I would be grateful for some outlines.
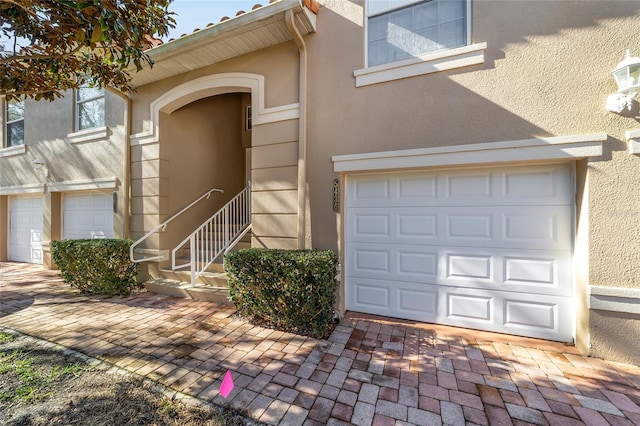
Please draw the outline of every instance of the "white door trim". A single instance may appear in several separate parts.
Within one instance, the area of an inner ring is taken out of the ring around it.
[[[608,138],[607,134],[603,132],[597,133],[518,140],[439,147],[343,155],[333,156],[334,172],[347,172],[453,166],[457,166],[505,163],[528,162],[551,160],[572,160],[602,155],[602,145]]]

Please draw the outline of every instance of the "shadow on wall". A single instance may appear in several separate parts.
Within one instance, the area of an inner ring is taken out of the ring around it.
[[[640,320],[640,315],[636,315],[617,312],[595,310],[591,310],[590,313],[592,356],[608,359],[611,359],[636,365],[640,365],[640,354],[637,350],[640,345],[640,336],[638,332],[637,324]]]
[[[319,34],[309,36],[310,81],[314,81],[309,97],[317,105],[334,105],[341,94],[339,108],[315,108],[309,122],[309,135],[318,135],[309,148],[310,201],[312,210],[325,212],[313,218],[313,245],[323,248],[334,248],[337,237],[336,215],[331,213],[331,191],[328,186],[336,176],[333,172],[332,155],[412,149],[548,137],[610,130],[618,118],[609,116],[604,107],[606,96],[617,89],[610,72],[621,59],[625,49],[633,44],[635,35],[624,22],[616,24],[616,20],[638,16],[640,2],[620,2],[580,1],[551,1],[521,2],[493,1],[473,2],[472,43],[487,42],[484,64],[355,88],[354,71],[364,68],[363,1],[350,1],[346,7],[341,1],[328,1],[318,16]],[[604,144],[607,151],[626,149],[624,143]],[[344,9],[353,9],[354,14],[351,18],[342,16]],[[333,26],[346,30],[330,32],[322,30]],[[578,60],[584,54],[598,59]],[[354,18],[359,12],[360,20]]]

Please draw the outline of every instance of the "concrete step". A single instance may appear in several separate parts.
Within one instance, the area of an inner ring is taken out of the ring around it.
[[[226,288],[228,281],[227,274],[222,271],[215,271],[215,266],[213,271],[206,271],[196,278],[196,284],[199,284],[212,287]],[[189,268],[182,270],[160,269],[160,278],[187,283],[191,283],[191,276]]]
[[[205,272],[212,272],[223,273],[225,272],[223,262],[221,257],[220,259],[210,265],[206,268]],[[176,265],[184,265],[189,264],[191,258],[187,257],[180,257],[176,259]],[[179,271],[190,272],[189,267],[185,267],[177,270]]]
[[[233,251],[237,251],[241,249],[251,248],[251,242],[249,241],[240,241],[230,250]],[[181,255],[177,257],[184,258],[189,258],[191,253],[191,250],[189,246],[185,246],[181,251]]]
[[[147,281],[145,284],[147,291],[158,294],[163,294],[175,297],[229,305],[232,303],[228,300],[228,292],[226,287],[216,287],[207,285],[199,284],[192,288],[189,283],[163,278],[158,278]]]

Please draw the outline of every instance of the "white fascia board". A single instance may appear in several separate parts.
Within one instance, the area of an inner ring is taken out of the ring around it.
[[[584,158],[602,155],[602,144],[607,138],[606,132],[587,134],[531,139],[442,147],[426,148],[333,156],[334,172],[346,172],[446,166],[478,165],[482,164],[499,163],[525,162]]]
[[[640,289],[632,288],[611,287],[601,286],[589,286],[589,308],[591,309],[608,311],[635,314],[640,316]]]
[[[270,3],[260,8],[215,24],[179,38],[162,44],[147,51],[147,52],[157,63],[171,56],[177,52],[194,49],[200,45],[209,43],[212,37],[222,36],[252,23],[257,23],[296,7],[303,11],[304,8],[299,0],[281,0],[276,2]],[[130,67],[128,71],[134,71],[134,67]]]
[[[25,184],[27,185],[5,186],[0,188],[0,195],[18,195],[22,194],[45,193],[45,184]]]
[[[109,178],[104,178],[81,180],[60,182],[48,184],[49,192],[56,192],[77,191],[107,189],[116,189],[118,181],[117,177],[111,177]]]

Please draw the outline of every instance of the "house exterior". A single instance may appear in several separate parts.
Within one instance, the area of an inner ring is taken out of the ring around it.
[[[66,93],[64,97],[50,103],[27,100],[23,102],[9,102],[2,98],[2,115],[0,159],[0,261],[9,260],[42,264],[51,268],[50,241],[65,238],[81,238],[124,237],[128,235],[129,180],[127,138],[127,100],[112,92],[86,88],[73,92]]]
[[[327,0],[319,1],[279,0],[149,50],[156,66],[133,75],[138,90],[126,97],[105,93],[106,131],[95,141],[72,143],[74,94],[53,104],[25,103],[24,148],[6,147],[0,151],[0,227],[9,238],[0,239],[0,260],[16,259],[11,234],[16,209],[28,210],[30,201],[42,199],[43,259],[47,266],[47,240],[66,237],[65,220],[74,210],[64,204],[76,194],[112,196],[113,235],[140,238],[211,189],[219,189],[146,239],[137,254],[159,259],[143,263],[143,277],[160,278],[173,248],[250,183],[252,247],[334,249],[341,255],[339,309],[570,342],[586,354],[640,364],[640,266],[638,260],[640,158],[635,154],[640,135],[637,101],[620,114],[605,110],[605,99],[617,90],[611,72],[628,49],[640,56],[640,3],[596,1],[530,2],[445,0]],[[36,159],[47,161],[48,177],[33,168]],[[4,140],[16,119],[3,121]],[[51,128],[28,123],[45,117]]]

